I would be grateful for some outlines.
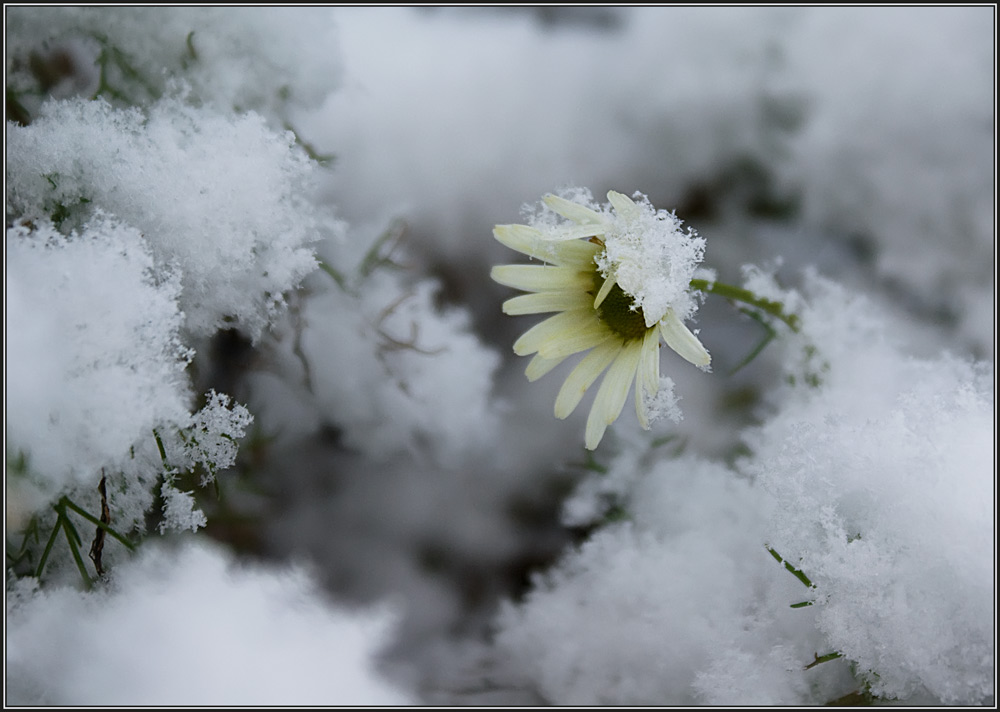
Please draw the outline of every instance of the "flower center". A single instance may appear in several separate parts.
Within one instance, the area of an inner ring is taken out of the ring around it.
[[[645,323],[643,312],[640,307],[633,308],[633,299],[623,291],[624,290],[616,283],[598,308],[599,315],[603,322],[614,332],[627,341],[643,337],[648,329]],[[594,277],[594,295],[598,293],[605,280],[599,272],[595,270]]]

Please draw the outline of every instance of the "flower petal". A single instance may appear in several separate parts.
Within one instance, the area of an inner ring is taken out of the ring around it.
[[[595,449],[603,437],[605,430],[619,415],[628,396],[628,392],[636,373],[643,342],[635,340],[626,344],[611,365],[602,382],[589,415],[586,427],[585,444],[586,448],[591,450]]]
[[[587,224],[566,224],[553,227],[543,233],[543,238],[549,241],[557,242],[573,240],[577,240],[582,238],[599,237],[605,234],[606,228],[606,224],[585,223]]]
[[[620,340],[612,339],[596,347],[582,359],[570,373],[561,388],[555,402],[555,414],[557,418],[564,419],[572,413],[584,395],[586,391],[611,363],[620,351],[622,346]]]
[[[509,225],[496,225],[493,230],[493,235],[497,241],[509,248],[532,257],[548,261],[551,253],[551,246],[543,240],[541,231],[526,225],[511,224]]]
[[[660,322],[660,331],[667,345],[686,360],[695,365],[701,367],[709,366],[711,359],[710,355],[698,339],[680,320],[671,309]]]
[[[644,337],[636,376],[635,395],[636,412],[641,427],[645,430],[649,430],[649,423],[646,405],[646,400],[656,394],[659,388],[659,330],[654,328],[647,331]]]
[[[610,273],[603,283],[596,296],[593,305],[595,309],[598,308],[611,291],[616,283],[615,277],[613,273]]]
[[[596,270],[595,257],[602,248],[600,244],[584,240],[574,240],[576,241],[554,242],[549,246],[556,260],[555,264],[570,266],[576,266],[581,269]]]
[[[609,201],[612,205],[619,216],[623,218],[628,219],[638,216],[639,212],[638,206],[630,198],[625,195],[615,191],[609,191],[607,195]]]
[[[514,343],[513,350],[518,355],[528,355],[552,347],[584,330],[590,330],[593,324],[601,325],[593,311],[588,308],[562,312],[543,321],[529,329]],[[564,354],[543,352],[542,357],[547,358],[556,358]],[[571,350],[564,355],[575,352]]]
[[[525,370],[525,374],[529,381],[533,382],[545,375],[565,360],[566,357],[552,359],[548,359],[536,354],[531,360]]]
[[[551,209],[560,215],[577,223],[600,223],[606,219],[595,211],[582,205],[554,195],[549,194],[543,197],[543,202]]]
[[[604,324],[595,318],[592,323],[586,326],[580,325],[573,327],[572,331],[568,330],[557,338],[541,346],[538,351],[544,358],[559,358],[590,349],[616,337]],[[587,312],[593,314],[592,310],[588,308]]]
[[[503,305],[503,313],[510,315],[520,315],[567,311],[571,309],[585,308],[590,306],[589,294],[578,291],[544,291],[517,296],[505,301]]]
[[[494,281],[504,285],[531,292],[570,290],[577,290],[585,292],[592,287],[592,276],[583,271],[573,268],[542,265],[501,265],[492,268],[491,277]]]

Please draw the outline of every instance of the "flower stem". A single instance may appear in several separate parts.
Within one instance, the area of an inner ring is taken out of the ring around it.
[[[786,314],[782,303],[769,300],[759,296],[748,290],[723,283],[701,279],[693,279],[690,283],[691,288],[708,293],[715,294],[731,300],[748,304],[783,321],[795,332],[799,332],[799,321],[796,314]]]

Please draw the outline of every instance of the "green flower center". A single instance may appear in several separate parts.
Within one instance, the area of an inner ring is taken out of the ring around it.
[[[633,307],[633,299],[623,291],[624,290],[616,283],[598,308],[598,312],[601,319],[611,330],[627,341],[643,337],[648,330],[641,307]],[[598,293],[605,280],[599,271],[594,272],[594,295]]]

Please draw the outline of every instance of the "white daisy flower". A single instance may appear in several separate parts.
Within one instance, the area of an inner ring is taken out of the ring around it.
[[[641,427],[649,429],[650,407],[661,385],[658,350],[660,339],[690,363],[707,369],[711,356],[683,322],[695,313],[699,302],[688,286],[704,253],[704,240],[689,230],[682,234],[679,220],[671,213],[653,208],[645,197],[637,194],[638,202],[612,190],[603,209],[592,204],[587,193],[578,195],[575,201],[549,194],[542,200],[546,208],[527,225],[497,225],[493,234],[503,245],[546,263],[537,265],[506,265],[494,267],[490,276],[497,282],[529,293],[506,300],[502,309],[509,315],[556,313],[524,333],[513,345],[517,355],[534,355],[525,372],[533,382],[573,354],[588,351],[567,377],[555,401],[555,416],[565,419],[573,412],[590,386],[606,371],[587,420],[585,443],[588,450],[597,448],[608,425],[618,419],[634,380],[636,411]]]

